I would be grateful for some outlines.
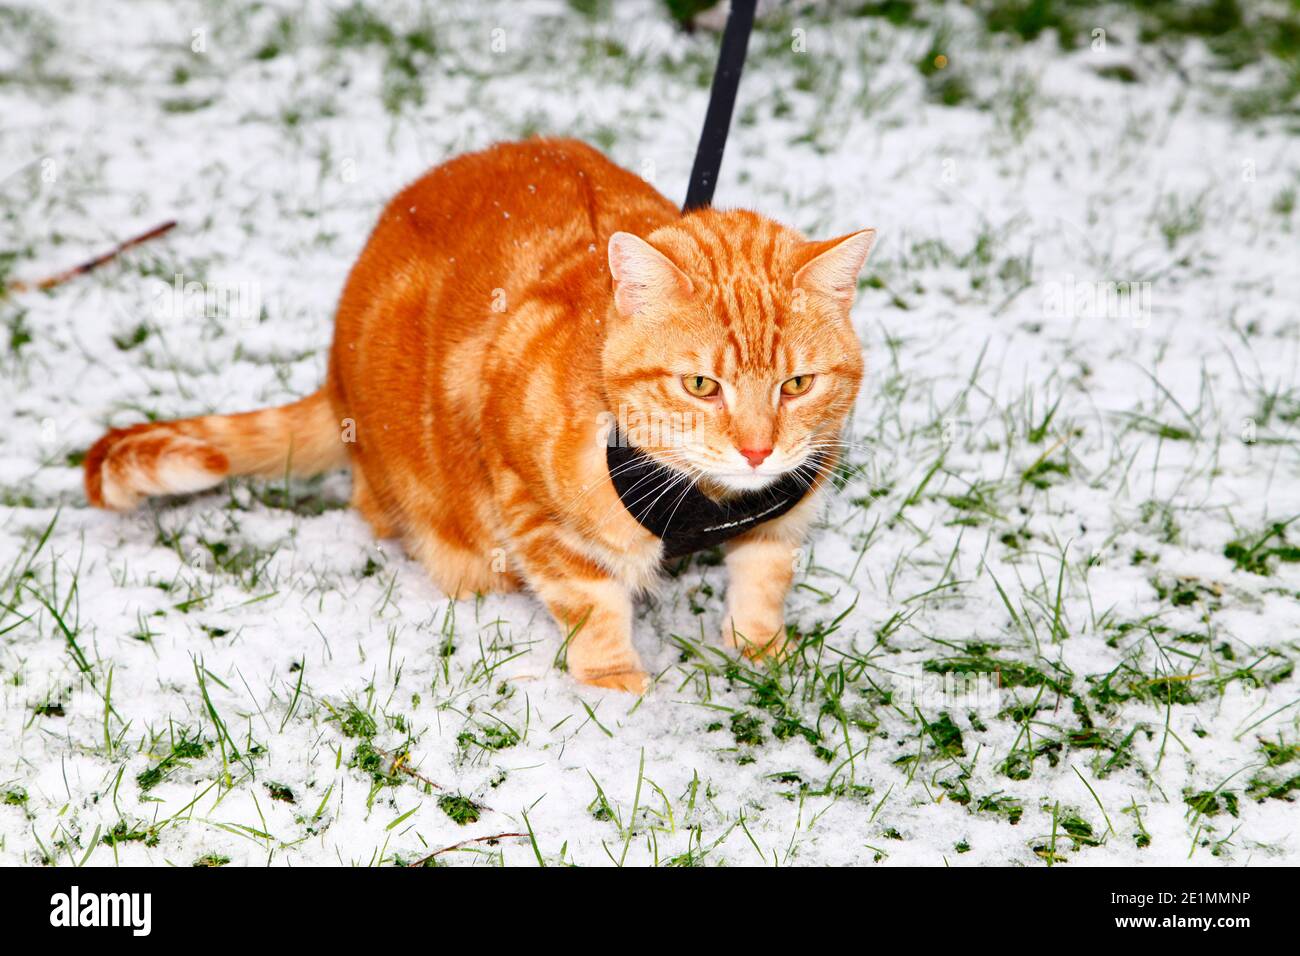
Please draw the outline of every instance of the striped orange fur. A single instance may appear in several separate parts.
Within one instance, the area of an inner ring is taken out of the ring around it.
[[[381,537],[398,536],[444,592],[456,597],[526,585],[546,604],[562,630],[571,675],[588,684],[640,692],[648,681],[631,641],[633,596],[657,581],[663,547],[620,503],[607,472],[604,439],[612,421],[635,424],[628,437],[681,476],[668,495],[691,480],[716,497],[762,487],[791,470],[805,468],[810,486],[819,487],[859,388],[864,361],[847,314],[874,234],[870,229],[818,243],[753,212],[704,209],[684,216],[648,184],[579,142],[537,139],[461,156],[434,169],[390,202],[353,269],[340,300],[327,380],[319,392],[283,408],[113,429],[94,445],[85,461],[87,497],[94,505],[123,510],[149,495],[199,491],[231,475],[283,476],[351,466],[354,504]],[[818,496],[810,493],[791,512],[728,543],[729,594],[722,638],[753,656],[779,650],[784,638],[783,603]],[[828,457],[816,470],[808,462],[818,451]]]

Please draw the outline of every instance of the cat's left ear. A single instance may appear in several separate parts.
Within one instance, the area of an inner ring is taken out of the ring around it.
[[[821,295],[835,299],[845,308],[851,306],[856,293],[858,276],[870,252],[876,237],[875,229],[865,229],[841,237],[820,242],[807,242],[799,259],[800,263],[794,277],[794,287],[807,293]]]
[[[665,255],[647,241],[627,232],[616,232],[611,235],[608,245],[608,260],[611,275],[614,281],[615,306],[622,316],[631,317],[651,303],[686,298],[694,289],[689,277]]]

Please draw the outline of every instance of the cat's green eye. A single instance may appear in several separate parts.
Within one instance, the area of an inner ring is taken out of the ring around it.
[[[788,396],[796,396],[807,392],[813,383],[814,375],[801,375],[790,378],[782,384],[781,389],[782,394]]]
[[[682,384],[686,391],[693,396],[700,398],[710,398],[719,394],[720,386],[718,382],[710,378],[700,375],[688,375],[682,377]]]

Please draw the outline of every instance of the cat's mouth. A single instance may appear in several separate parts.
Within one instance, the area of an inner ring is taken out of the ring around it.
[[[794,469],[786,469],[769,473],[752,470],[747,472],[735,471],[714,471],[706,472],[707,479],[727,490],[737,492],[747,492],[760,490],[776,482]]]
[[[811,485],[816,473],[822,469],[819,455],[812,446],[805,443],[784,451],[777,451],[756,467],[726,460],[725,456],[706,446],[680,444],[668,447],[641,447],[642,452],[647,454],[661,466],[686,477],[708,496],[720,499],[739,494],[762,491],[796,476],[806,485]]]
[[[690,466],[696,473],[700,484],[724,494],[731,494],[761,491],[779,482],[804,468],[810,461],[810,454],[804,453],[795,458],[774,455],[758,467],[746,467],[707,461],[689,462]]]

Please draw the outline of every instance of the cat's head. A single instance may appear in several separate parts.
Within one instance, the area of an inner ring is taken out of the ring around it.
[[[642,238],[622,231],[611,236],[607,250],[615,297],[602,360],[606,394],[629,441],[659,460],[725,491],[756,490],[797,469],[810,480],[816,473],[819,452],[834,453],[863,376],[863,358],[849,316],[859,274],[876,236],[872,229],[825,241],[807,241],[799,233],[749,211],[698,210]]]

